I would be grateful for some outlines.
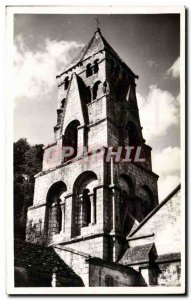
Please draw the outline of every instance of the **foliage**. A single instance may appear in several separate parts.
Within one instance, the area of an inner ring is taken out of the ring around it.
[[[15,234],[20,237],[24,239],[25,235],[26,220],[27,212],[27,208],[31,205],[33,201],[34,185],[34,175],[41,171],[42,167],[43,149],[43,145],[39,144],[39,145],[32,146],[28,143],[27,139],[22,138],[14,143],[14,226]]]

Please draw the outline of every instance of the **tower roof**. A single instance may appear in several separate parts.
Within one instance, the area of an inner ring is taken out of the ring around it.
[[[79,53],[71,62],[66,69],[64,73],[72,68],[81,62],[82,62],[90,57],[95,54],[102,50],[106,51],[113,55],[116,59],[121,61],[132,74],[134,74],[132,71],[124,62],[115,51],[109,44],[106,40],[102,35],[99,27],[97,29],[94,34],[90,41],[87,43]]]

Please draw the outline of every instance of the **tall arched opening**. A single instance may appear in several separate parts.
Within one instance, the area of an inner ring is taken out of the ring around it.
[[[133,211],[135,194],[135,190],[133,181],[129,176],[125,174],[121,174],[118,178],[118,184],[120,188],[120,211],[121,229],[121,233],[125,235],[129,233],[134,223]]]
[[[137,194],[140,202],[141,210],[141,214],[140,218],[144,219],[151,211],[154,208],[153,203],[153,194],[149,187],[145,185],[138,190]]]
[[[55,234],[59,234],[63,229],[64,231],[64,224],[65,220],[64,209],[65,202],[64,201],[64,195],[67,190],[67,188],[64,182],[60,181],[59,181],[55,183],[49,188],[47,195],[46,204],[47,205],[46,209],[45,226],[45,230],[48,242],[51,242]]]
[[[83,227],[85,227],[96,223],[96,196],[94,188],[98,185],[97,175],[92,171],[86,171],[79,175],[74,184],[73,189],[74,205],[73,218],[75,226],[74,235],[80,235],[82,226]]]
[[[78,126],[80,126],[80,122],[77,120],[73,120],[75,121],[70,122],[66,128],[64,133],[62,142],[63,152],[63,161],[65,162],[72,159],[77,156],[78,142]],[[72,150],[73,154],[69,155],[71,156],[65,155],[69,153],[63,149],[65,148],[63,147],[70,147],[74,150]]]

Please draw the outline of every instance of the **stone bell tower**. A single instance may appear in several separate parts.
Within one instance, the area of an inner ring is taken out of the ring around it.
[[[65,246],[108,260],[117,261],[126,246],[126,237],[131,231],[158,203],[158,197],[157,184],[158,176],[152,172],[151,157],[151,148],[147,145],[142,135],[142,128],[140,122],[136,94],[136,85],[135,81],[138,77],[133,72],[121,59],[104,38],[98,28],[89,42],[63,73],[57,76],[58,88],[57,122],[54,128],[55,141],[44,148],[43,168],[41,172],[35,176],[35,189],[33,206],[29,208],[28,213],[27,234],[26,239],[34,243],[42,243],[46,245],[57,244]],[[132,162],[116,161],[112,159],[108,162],[103,155],[111,145],[115,150],[119,146],[126,146],[141,147],[141,156],[144,161],[138,162],[132,161],[136,153],[131,153]],[[68,157],[64,149],[69,146],[74,150]]]

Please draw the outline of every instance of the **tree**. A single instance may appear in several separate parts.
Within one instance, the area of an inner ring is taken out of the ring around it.
[[[30,205],[32,205],[33,200],[34,186],[34,175],[41,171],[42,167],[43,149],[43,145],[39,145],[31,146],[24,137],[15,142],[14,145],[14,233],[18,236],[23,239],[25,238],[26,220],[27,214],[27,210]]]

